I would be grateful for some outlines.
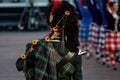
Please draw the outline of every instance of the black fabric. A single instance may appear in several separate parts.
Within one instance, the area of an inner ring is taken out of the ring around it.
[[[22,71],[23,69],[24,60],[20,58],[18,58],[18,60],[16,62],[16,67],[18,71]]]
[[[63,66],[67,63],[68,63],[67,57],[66,59],[65,57],[57,64],[57,68],[60,70],[62,70]]]
[[[104,12],[107,22],[107,29],[114,31],[115,29],[115,20],[112,14],[108,11],[106,7],[106,3],[105,0],[101,0],[103,1],[103,6]],[[120,31],[120,26],[119,28],[120,20],[119,18],[118,25],[118,31]]]

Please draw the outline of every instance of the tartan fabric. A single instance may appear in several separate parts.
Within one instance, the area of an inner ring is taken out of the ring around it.
[[[29,55],[33,54],[35,55],[30,57],[34,57],[34,60],[31,60],[35,62],[33,63],[27,62],[30,64],[35,66],[33,66],[28,68],[28,66],[25,66],[29,69],[26,69],[25,74],[28,76],[26,76],[27,78],[25,79],[30,80],[57,80],[57,71],[55,70],[57,70],[56,66],[57,68],[56,64],[57,64],[64,58],[58,54],[58,53],[54,48],[52,44],[53,43],[47,43],[42,41],[39,41],[38,45],[37,43],[37,47],[35,47],[35,50],[27,54]],[[65,65],[64,65],[62,71],[64,75],[69,74],[72,72],[73,72],[73,68],[74,66],[69,62]],[[30,61],[28,60],[33,58],[30,58],[26,61]]]
[[[27,57],[28,57],[26,61],[26,66],[24,65],[26,68],[25,67],[26,80],[57,80],[56,73],[56,62],[54,61],[55,57],[54,56],[55,52],[51,51],[53,50],[49,48],[47,43],[46,43],[42,41],[38,41],[40,42],[36,45],[38,46],[35,46],[35,50],[31,52],[29,52]],[[28,46],[27,49],[28,51]]]
[[[64,70],[63,74],[71,75],[67,72],[74,73],[75,68],[74,69],[71,67],[74,67],[71,63],[68,63],[64,65]]]
[[[40,41],[39,44],[40,46],[37,52],[35,58],[36,56],[35,67],[35,80],[45,80],[43,79],[48,80],[57,80],[57,78],[56,65],[57,61],[61,60],[61,57],[57,56],[55,51],[54,48],[49,47],[47,43],[46,45],[45,43]],[[57,58],[59,60],[54,60]]]
[[[89,33],[89,26],[88,25],[86,26],[87,25],[82,25],[80,28],[80,34],[79,32],[80,40],[81,41],[88,41]]]
[[[106,26],[104,25],[100,27],[99,34],[99,44],[98,42],[99,46],[99,47],[103,47],[104,46],[105,38],[106,30]]]
[[[50,51],[50,58],[53,59],[54,62],[56,62],[56,64],[60,63],[60,61],[64,58],[62,56],[58,54],[58,53],[54,48],[52,44],[53,43],[50,43],[48,44],[50,48],[49,48],[51,52],[52,50],[53,55],[52,56]],[[66,74],[70,75],[70,74],[74,73],[74,70],[72,70],[76,68],[69,62],[68,61],[65,65],[61,65],[61,68],[63,66],[62,74],[63,72],[64,76]],[[67,55],[67,54],[66,53],[66,55]],[[54,56],[54,57],[53,58],[53,56]]]
[[[98,46],[99,44],[99,31],[100,27],[95,23],[91,23],[90,28],[89,35],[89,39],[91,43],[92,41],[93,46]]]
[[[60,44],[62,43],[58,43],[55,42],[55,44],[57,44],[58,47],[56,47],[52,45],[53,43],[51,43],[49,44],[41,40],[40,40],[37,45],[32,45],[30,42],[27,46],[26,44],[26,49],[25,53],[27,57],[26,58],[24,61],[23,59],[21,64],[21,60],[17,59],[20,60],[16,62],[16,64],[18,67],[20,63],[20,67],[22,67],[22,70],[19,71],[23,71],[25,74],[25,76],[26,80],[64,80],[62,79],[67,80],[69,80],[70,76],[71,75],[72,75],[74,80],[82,80],[82,71],[81,66],[82,68],[82,62],[81,57],[82,56],[78,55],[78,51],[76,51],[74,56],[70,59],[69,58],[69,62],[65,64],[62,68],[62,72],[61,70],[60,72],[56,66],[56,64],[58,64],[63,58],[61,54],[61,52],[57,51],[61,49],[59,47],[59,44]],[[68,52],[68,49],[65,49],[65,53],[64,57]],[[33,49],[35,50],[31,51],[31,47],[35,48]],[[77,69],[74,73],[74,68]],[[75,65],[72,65],[73,64]],[[71,74],[72,73],[74,74]]]
[[[106,33],[105,39],[105,43],[104,48],[106,50],[120,50],[120,33],[118,32],[116,32],[108,30]]]

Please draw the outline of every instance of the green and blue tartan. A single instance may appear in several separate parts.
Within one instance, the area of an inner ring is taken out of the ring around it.
[[[56,62],[54,60],[55,58],[53,54],[54,54],[54,52],[52,49],[51,50],[49,46],[48,48],[48,44],[44,42],[40,41],[38,44],[38,48],[36,49],[35,56],[35,80],[45,80],[43,79],[48,80],[57,80],[56,73],[57,75],[56,70]]]
[[[57,64],[64,58],[62,56],[58,54],[58,53],[53,46],[53,44],[51,43],[47,43],[39,42],[38,44],[42,46],[38,49],[38,52],[37,50],[38,54],[37,53],[36,54],[38,55],[34,56],[37,58],[37,56],[40,61],[38,61],[38,68],[37,67],[34,69],[36,69],[35,73],[37,71],[41,71],[37,73],[39,74],[40,73],[44,75],[48,74],[46,75],[48,75],[47,80],[56,80],[57,74],[56,64]],[[73,72],[72,67],[74,67],[69,61],[67,64],[63,66],[63,71],[62,71],[64,75],[69,74],[72,72]],[[46,62],[50,65],[47,66],[49,66],[47,71],[49,72],[45,72],[45,67],[46,68],[47,68],[45,65],[45,61]],[[43,60],[43,64],[44,62],[43,66],[45,66],[43,67],[44,69],[42,69],[42,67],[40,65]],[[43,48],[44,48],[48,51],[46,52],[44,52],[45,50],[43,52]],[[39,54],[40,53],[44,54],[44,55],[42,55]],[[45,55],[44,53],[46,53],[46,55],[46,57],[44,56]],[[40,70],[40,68],[43,70],[43,71]],[[49,74],[47,73],[50,72]],[[37,62],[36,60],[35,62]],[[37,66],[36,64],[35,67],[36,66]]]
[[[57,68],[57,64],[64,58],[59,54],[58,54],[57,50],[54,48],[53,43],[48,43],[43,41],[39,41],[37,45],[35,46],[35,50],[31,52],[28,52],[28,51],[31,47],[33,45],[29,44],[28,44],[26,48],[27,58],[25,61],[25,64],[23,64],[24,68],[24,71],[26,76],[26,80],[62,80],[58,78],[59,76]],[[75,67],[74,66],[69,62],[63,66],[63,69],[62,74],[65,75],[71,72],[72,71],[73,71],[71,67]],[[77,73],[78,76],[79,74],[78,78],[75,79],[82,80],[81,77],[82,79],[81,75],[82,76],[81,74],[82,72],[81,70],[81,60],[80,61],[79,60],[80,64],[79,66],[75,66],[79,68],[80,68],[80,69],[77,69],[79,70],[74,73]],[[80,74],[79,72],[81,72]]]

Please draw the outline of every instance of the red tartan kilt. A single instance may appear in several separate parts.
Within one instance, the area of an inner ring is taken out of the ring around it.
[[[116,50],[120,50],[120,33],[119,32],[111,31],[107,31],[105,37],[105,42],[104,49],[107,50],[112,51]]]

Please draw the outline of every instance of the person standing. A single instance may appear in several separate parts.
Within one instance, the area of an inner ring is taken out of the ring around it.
[[[27,44],[27,48],[25,54],[21,55],[21,58],[18,59],[16,63],[16,68],[17,66],[18,71],[24,71],[26,79],[27,80],[82,80],[82,60],[81,55],[85,52],[78,48],[79,46],[79,42],[78,35],[79,31],[77,25],[77,21],[74,7],[72,5],[65,1],[58,1],[58,5],[56,6],[52,5],[49,11],[48,16],[50,18],[47,18],[49,22],[50,28],[50,34],[41,39],[33,40],[32,43]],[[23,67],[20,68],[20,62]],[[52,12],[52,16],[51,18],[51,14]]]
[[[94,50],[93,51],[95,52],[92,52],[96,54],[96,61],[99,62],[100,62],[100,55],[99,51],[100,53],[99,44],[99,34],[100,28],[102,24],[102,19],[103,21],[102,16],[100,10],[98,6],[98,0],[86,0],[87,5],[90,13],[92,17],[92,22],[90,26],[89,37],[89,39]]]
[[[85,0],[76,0],[78,7],[79,11],[80,10],[82,17],[80,29],[80,43],[83,49],[85,49],[87,52],[87,58],[90,58],[92,55],[92,50],[91,52],[92,48],[91,50],[92,46],[91,44],[90,46],[90,43],[88,39],[89,35],[89,28],[92,21],[92,17],[89,11]]]
[[[118,3],[113,1],[109,0],[108,1],[106,4],[104,0],[103,1],[103,3],[107,5],[104,5],[107,7],[103,7],[106,9],[104,9],[105,15],[107,22],[107,30],[105,39],[105,43],[104,48],[106,51],[107,53],[108,51],[108,56],[109,56],[112,67],[112,69],[116,70],[117,68],[116,62],[115,59],[115,52],[120,50],[120,33],[119,35],[120,28],[119,23],[120,25],[120,19],[117,12],[119,8],[118,5]]]

